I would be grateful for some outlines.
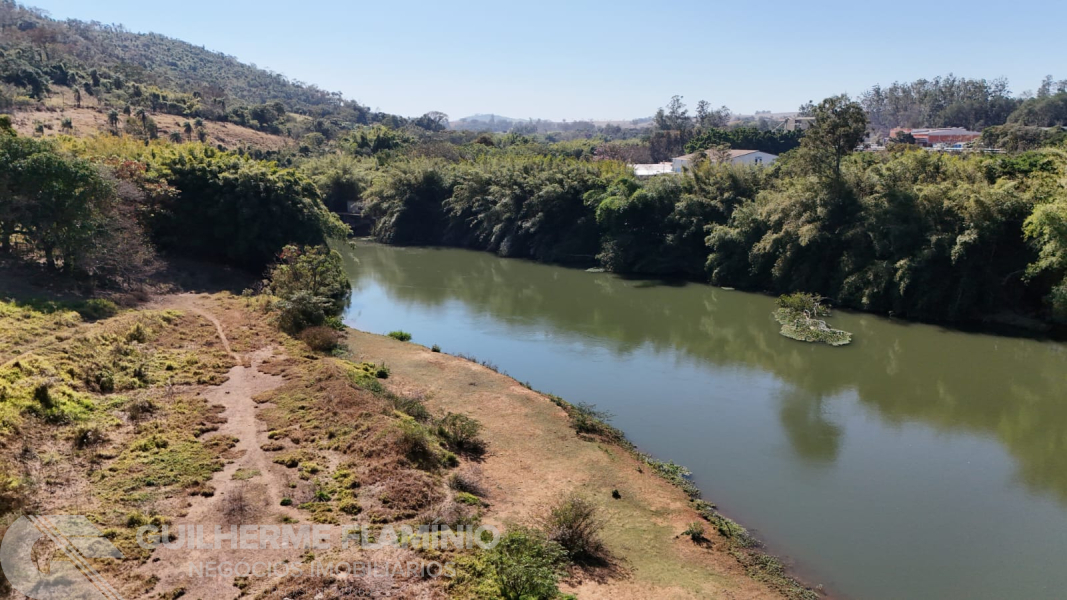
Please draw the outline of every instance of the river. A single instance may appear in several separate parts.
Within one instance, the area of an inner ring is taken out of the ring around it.
[[[917,598],[1062,598],[1067,596],[1067,350],[1065,344],[970,333],[852,313],[837,313],[829,323],[854,334],[853,344],[839,348],[797,342],[778,335],[773,298],[708,286],[632,279],[454,249],[399,248],[362,242],[341,248],[354,288],[346,324],[378,334],[401,328],[413,334],[414,342],[491,361],[516,379],[574,402],[588,402],[615,415],[612,422],[646,453],[687,466],[707,499],[751,530],[810,584],[823,584],[837,596],[895,600]]]

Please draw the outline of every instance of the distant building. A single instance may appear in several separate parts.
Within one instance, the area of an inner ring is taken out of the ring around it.
[[[782,129],[785,131],[803,131],[808,129],[815,121],[816,117],[795,116],[790,117],[786,117],[782,124]]]
[[[666,174],[671,174],[673,171],[671,162],[662,162],[664,163],[644,164],[634,164],[629,166],[634,169],[635,176],[639,178],[644,178]]]
[[[779,156],[755,150],[732,149],[728,151],[725,162],[732,164],[739,165],[767,166],[773,163]],[[681,173],[684,168],[688,168],[700,154],[699,152],[672,159],[672,170],[677,173]],[[707,150],[703,153],[712,161],[718,160],[718,153],[713,150]]]
[[[941,144],[948,145],[971,142],[981,137],[981,133],[957,127],[950,128],[920,128],[916,129],[904,128],[895,128],[890,130],[889,139],[895,139],[899,133],[911,134],[918,145],[925,147],[931,147]]]

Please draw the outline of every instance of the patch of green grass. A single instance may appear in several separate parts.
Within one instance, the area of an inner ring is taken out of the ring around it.
[[[472,506],[482,506],[482,500],[475,495],[465,492],[457,492],[454,497],[456,502]]]
[[[276,464],[282,465],[288,468],[296,468],[300,466],[303,461],[307,460],[307,453],[299,450],[293,450],[278,455],[273,458],[273,462]]]
[[[399,341],[403,342],[407,342],[412,339],[412,335],[409,333],[402,330],[398,330],[388,333],[387,336]]]
[[[232,474],[232,479],[238,481],[246,481],[261,475],[261,472],[257,469],[249,469],[239,468]]]
[[[203,486],[223,465],[221,454],[234,446],[238,440],[228,436],[215,436],[203,441],[192,436],[193,424],[212,411],[205,399],[193,398],[178,398],[169,408],[163,419],[151,422],[140,428],[139,435],[120,451],[108,467],[95,473],[90,481],[95,495],[113,505],[134,504],[157,500],[178,490]]]
[[[338,510],[345,514],[353,516],[359,515],[363,510],[361,505],[356,501],[352,499],[342,500],[338,505]]]

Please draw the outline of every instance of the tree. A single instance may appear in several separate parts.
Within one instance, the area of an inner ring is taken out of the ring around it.
[[[48,266],[57,269],[57,251],[62,257],[64,270],[73,273],[81,259],[93,246],[97,235],[107,222],[105,216],[114,200],[113,190],[88,161],[64,158],[46,146],[21,162],[17,169],[15,186],[26,202],[22,217],[27,235],[42,252]]]
[[[270,271],[270,293],[280,299],[280,326],[289,333],[296,333],[308,327],[324,325],[328,318],[339,316],[344,310],[350,297],[351,287],[340,254],[323,246],[315,247],[288,245],[280,253],[278,261]]]
[[[840,177],[842,159],[856,149],[866,135],[868,124],[867,115],[859,103],[852,101],[845,94],[825,99],[811,111],[816,120],[801,139],[801,149],[815,170],[821,172],[831,171],[835,179]]]
[[[77,109],[82,107],[82,96],[80,91],[76,87],[74,90],[74,97]]]
[[[349,230],[322,205],[319,192],[312,181],[297,171],[279,168],[275,163],[257,161],[197,144],[189,144],[153,150],[151,169],[152,184],[164,183],[176,189],[178,193],[152,200],[146,212],[152,240],[161,248],[193,257],[221,261],[259,271],[275,259],[282,248],[289,244],[318,245],[333,237],[344,237]]]
[[[1028,278],[1035,278],[1041,275],[1049,275],[1058,280],[1047,298],[1055,319],[1067,322],[1067,193],[1061,190],[1060,196],[1053,201],[1037,206],[1024,225],[1025,236],[1040,250],[1038,260],[1029,266],[1027,273]]]
[[[108,114],[108,121],[109,125],[112,129],[116,129],[118,125],[119,121],[119,113],[115,110],[111,110]]]
[[[702,126],[710,113],[709,109],[710,105],[707,101],[702,99],[698,103],[696,109],[696,117],[698,125]]]
[[[441,131],[448,128],[448,115],[442,112],[436,111],[432,111],[425,114],[414,121],[414,124],[419,127],[431,131]]]
[[[170,141],[173,143],[180,143],[184,140],[182,133],[178,131],[170,132],[168,136]]]
[[[697,124],[701,129],[720,128],[724,128],[729,124],[731,116],[731,111],[725,105],[715,110],[710,110],[710,105],[706,100],[702,100],[697,104],[696,116]]]

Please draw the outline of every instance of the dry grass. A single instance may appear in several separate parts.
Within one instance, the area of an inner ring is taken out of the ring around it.
[[[36,124],[45,124],[45,137],[65,134],[60,125],[64,119],[71,119],[73,126],[73,136],[82,137],[109,132],[107,111],[89,107],[75,108],[72,103],[64,108],[57,107],[51,110],[15,113],[13,121],[16,131],[22,136],[34,136]],[[230,149],[249,147],[267,150],[278,150],[295,142],[287,138],[262,132],[228,123],[206,121],[205,126],[207,130],[210,144]],[[172,115],[158,113],[151,115],[159,127],[159,137],[165,140],[170,132],[183,130],[184,123],[193,119]]]

